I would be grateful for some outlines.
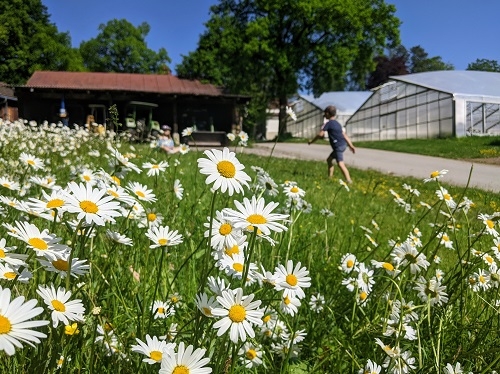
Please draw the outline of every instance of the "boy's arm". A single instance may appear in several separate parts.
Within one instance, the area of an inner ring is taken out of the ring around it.
[[[313,143],[317,140],[325,138],[324,137],[324,135],[325,131],[321,130],[313,139],[308,141],[308,145],[312,144]]]
[[[345,132],[344,134],[343,134],[346,141],[350,150],[354,153],[355,153],[355,148],[349,137]]]

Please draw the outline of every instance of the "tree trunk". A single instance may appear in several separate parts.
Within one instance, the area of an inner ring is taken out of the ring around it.
[[[287,137],[286,135],[287,131],[287,118],[286,107],[288,102],[287,101],[287,96],[283,96],[279,98],[279,126],[278,139],[283,139]]]

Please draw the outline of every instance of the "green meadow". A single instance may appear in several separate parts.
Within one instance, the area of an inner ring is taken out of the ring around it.
[[[446,171],[429,170],[429,181],[388,176],[372,171],[350,170],[355,184],[345,185],[337,178],[327,179],[324,163],[243,154],[237,138],[225,153],[210,150],[203,152],[194,147],[170,155],[149,144],[133,144],[115,134],[100,135],[43,124],[0,124],[0,356],[0,373],[23,373],[389,373],[492,373],[500,369],[499,331],[500,285],[500,195],[477,190],[459,188],[446,184]]]

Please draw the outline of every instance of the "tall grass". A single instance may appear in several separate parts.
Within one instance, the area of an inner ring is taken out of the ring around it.
[[[3,256],[26,255],[24,266],[9,265],[14,278],[4,268],[0,285],[16,296],[37,300],[43,311],[35,320],[51,321],[51,311],[36,291],[40,285],[53,285],[71,292],[71,300],[80,299],[86,310],[81,320],[35,328],[47,335],[32,347],[26,344],[8,356],[1,340],[10,333],[4,319],[0,319],[1,372],[18,373],[138,373],[156,372],[180,350],[181,343],[199,350],[214,373],[357,373],[381,365],[383,373],[440,373],[457,366],[475,373],[489,373],[500,368],[498,341],[499,324],[500,246],[499,230],[500,196],[473,189],[458,189],[446,184],[446,174],[427,183],[409,178],[403,180],[369,171],[351,171],[356,184],[347,186],[326,177],[324,163],[239,154],[239,146],[232,149],[252,180],[242,194],[229,195],[206,184],[196,162],[208,156],[193,149],[186,154],[169,155],[144,145],[131,145],[124,138],[94,136],[82,130],[71,131],[48,125],[33,127],[16,124],[3,124],[0,131],[0,176],[20,189],[0,188],[3,197],[1,236],[5,241]],[[103,225],[84,226],[73,213],[64,212],[59,220],[28,208],[29,197],[44,200],[43,191],[51,191],[33,182],[32,176],[52,177],[63,190],[69,182],[88,183],[96,179],[95,190],[114,187],[108,176],[118,177],[123,188],[133,181],[149,188],[158,200],[149,204],[128,188],[131,203],[120,202],[122,215]],[[252,227],[239,247],[244,267],[239,273],[217,261],[223,254],[211,247],[206,232],[216,224],[217,212],[238,208],[236,202],[254,198],[280,204],[273,212],[288,215],[285,231],[264,236]],[[70,277],[46,269],[28,244],[11,235],[18,222],[27,222],[60,238],[70,249],[72,257],[91,265],[84,275]],[[209,276],[232,290],[258,301],[263,323],[249,325],[256,335],[232,341],[228,332],[218,335],[216,308],[221,309],[221,289],[210,285]],[[302,287],[306,297],[286,297],[276,282],[280,266],[287,267],[288,261],[309,273],[310,284]],[[183,236],[180,244],[150,248],[155,243],[145,235],[160,218],[163,225]],[[129,168],[168,161],[168,168],[155,177]],[[18,159],[23,151],[41,158],[45,170],[36,170]],[[158,342],[146,355],[131,348],[149,340]],[[107,230],[119,233],[132,241],[131,247],[109,238]],[[305,192],[303,198],[293,199],[286,196],[293,186]],[[195,299],[203,294],[214,303],[203,308]],[[173,189],[177,179],[185,190],[180,200]],[[155,361],[155,349],[160,351],[164,364]],[[187,372],[180,365],[174,373]],[[0,318],[7,312],[0,307]],[[0,264],[7,266],[2,255]]]

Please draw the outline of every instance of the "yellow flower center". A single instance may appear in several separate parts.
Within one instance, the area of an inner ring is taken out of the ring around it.
[[[135,194],[140,197],[143,198],[145,197],[145,195],[142,191],[138,190],[134,192],[136,193]]]
[[[229,313],[228,315],[232,322],[239,323],[240,323],[244,320],[246,316],[246,312],[245,308],[241,305],[234,305],[229,309]]]
[[[83,179],[88,182],[91,180],[90,176],[86,175],[85,176],[84,174]]]
[[[223,160],[224,161],[220,161],[217,165],[217,170],[220,174],[222,176],[226,178],[234,178],[234,177],[236,173],[236,169],[233,163],[229,161]]]
[[[239,251],[239,246],[237,245],[235,245],[230,248],[226,248],[225,251],[225,252],[228,256],[232,257],[232,255],[237,254],[241,251]]]
[[[64,201],[61,199],[53,199],[49,201],[48,201],[46,205],[46,208],[50,209],[54,209],[59,208],[64,205]]]
[[[172,374],[189,374],[190,372],[189,368],[183,365],[177,365],[172,372]]]
[[[39,250],[46,250],[48,247],[47,243],[42,239],[38,238],[32,238],[28,240],[28,244],[35,248]]]
[[[158,362],[162,360],[162,352],[158,351],[151,351],[150,354],[150,359],[154,360],[154,361]]]
[[[168,243],[168,239],[162,238],[163,239],[159,239],[158,242],[161,246],[163,246],[167,244]]]
[[[295,186],[293,186],[290,191],[293,193],[298,193],[299,191],[299,189]]]
[[[451,200],[451,195],[449,194],[444,194],[443,196],[445,200]]]
[[[259,214],[253,214],[247,217],[247,221],[252,224],[265,224],[267,221],[265,217]]]
[[[237,272],[239,273],[243,272],[244,265],[240,263],[234,263],[233,265],[233,269]]]
[[[484,283],[482,284],[486,283],[486,278],[482,275],[480,275],[479,278],[480,283]]]
[[[0,258],[5,258],[6,256],[5,257],[5,253],[4,249],[1,249],[0,247]]]
[[[443,241],[449,241],[449,237],[447,235],[443,235],[442,237]]]
[[[153,164],[151,168],[154,169],[159,169],[159,165],[155,164],[154,165]]]
[[[107,193],[115,198],[118,198],[119,196],[120,195],[116,192],[110,189],[110,190],[107,191]]]
[[[268,323],[271,319],[271,315],[267,315],[262,318],[262,319],[264,323]]]
[[[367,298],[368,294],[366,292],[362,291],[359,295],[360,300],[363,301]]]
[[[119,186],[121,182],[119,178],[115,176],[113,176],[111,177],[114,182]]]
[[[60,271],[67,271],[69,267],[69,265],[68,261],[62,259],[58,259],[54,261],[52,261],[52,265],[55,266],[53,267]]]
[[[147,218],[149,222],[153,222],[157,219],[157,215],[154,213],[149,213],[147,216]]]
[[[36,165],[34,164],[36,163],[32,160],[28,160],[27,163],[32,166]]]
[[[384,262],[382,265],[383,268],[389,271],[393,271],[394,270],[394,266],[391,264],[387,262]]]
[[[86,213],[94,214],[98,212],[98,210],[99,210],[97,206],[94,202],[88,200],[84,200],[80,202],[80,208]]]
[[[439,176],[439,171],[435,171],[430,174],[431,178],[435,178]]]
[[[288,296],[284,298],[283,297],[283,301],[285,305],[287,305],[291,303],[291,301],[289,297]]]
[[[15,278],[16,277],[16,273],[12,272],[6,272],[5,274],[4,272],[4,276],[5,278],[10,280]]]
[[[173,295],[170,299],[172,303],[176,303],[179,302],[180,298],[179,300],[179,297],[178,297],[174,295],[174,297]]]
[[[57,300],[52,300],[51,303],[55,310],[61,312],[65,312],[66,310],[65,305],[59,301]]]
[[[297,277],[293,274],[288,274],[286,277],[286,282],[291,286],[296,286],[298,282]]]
[[[9,333],[11,330],[12,326],[9,319],[1,315],[0,316],[0,335]]]
[[[491,220],[486,220],[486,225],[487,225],[489,229],[493,229],[494,227],[494,222]]]
[[[347,268],[352,268],[354,265],[354,261],[352,259],[348,259],[350,260],[347,260],[346,264]]]
[[[10,188],[10,184],[8,183],[4,183],[1,185],[7,188]]]
[[[486,263],[487,262],[490,264],[494,263],[494,259],[490,256],[486,255],[488,256],[485,256]]]
[[[166,313],[165,312],[165,309],[162,307],[158,307],[157,309],[157,313],[162,314]]]
[[[225,223],[220,226],[219,231],[220,234],[225,236],[231,233],[232,232],[232,228],[230,224],[226,223]]]
[[[257,352],[255,350],[251,349],[249,349],[246,353],[246,358],[250,360],[252,360],[256,358],[257,356]]]
[[[203,314],[207,316],[212,316],[211,309],[207,307],[203,307],[202,310],[203,310]]]

